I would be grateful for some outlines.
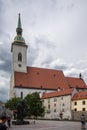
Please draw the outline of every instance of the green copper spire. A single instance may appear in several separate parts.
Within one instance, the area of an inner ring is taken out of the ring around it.
[[[20,13],[19,12],[18,23],[18,28],[22,28],[21,25]]]
[[[18,21],[18,25],[16,30],[17,34],[18,35],[22,35],[22,30],[21,21],[20,14],[19,12]]]
[[[19,13],[18,17],[18,21],[17,30],[16,28],[17,35],[14,39],[14,43],[19,44],[25,44],[25,41],[23,37],[22,36],[22,29],[21,22],[20,13]]]

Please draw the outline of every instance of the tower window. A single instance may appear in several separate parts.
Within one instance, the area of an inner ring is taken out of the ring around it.
[[[18,64],[19,67],[21,67],[21,64]]]
[[[22,61],[22,54],[20,52],[18,55],[18,61]]]

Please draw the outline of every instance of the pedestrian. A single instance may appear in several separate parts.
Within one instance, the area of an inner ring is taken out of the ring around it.
[[[11,123],[11,116],[9,114],[7,117],[7,124],[10,129]]]
[[[81,116],[81,128],[84,129],[85,129],[86,120],[85,119],[85,115],[83,113]]]
[[[0,130],[7,130],[8,127],[6,126],[5,122],[7,121],[7,117],[4,115],[2,115],[0,119]]]

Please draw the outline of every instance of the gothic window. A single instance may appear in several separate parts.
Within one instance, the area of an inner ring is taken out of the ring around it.
[[[22,54],[20,52],[18,55],[18,61],[22,61]]]
[[[21,99],[23,99],[23,92],[21,92]]]

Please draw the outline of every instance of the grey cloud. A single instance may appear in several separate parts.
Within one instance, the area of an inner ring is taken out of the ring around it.
[[[5,40],[4,44],[0,44],[0,63],[1,61],[0,66],[0,70],[6,71],[6,72],[10,73],[11,71],[11,54],[8,46],[6,41]]]
[[[38,37],[40,38],[35,38],[35,46],[31,46],[31,44],[28,49],[28,61],[30,62],[27,62],[31,65],[33,65],[36,60],[37,62],[38,58],[40,61],[40,57],[42,61],[41,62],[41,66],[43,66],[50,63],[50,60],[51,62],[53,58],[51,53],[54,53],[52,52],[53,50],[54,47],[55,49],[54,45],[50,44],[50,40],[49,42],[46,38]],[[48,52],[47,50],[48,48]],[[40,62],[39,60],[38,62]],[[41,53],[43,54],[40,54]]]
[[[49,47],[54,49],[55,48],[55,44],[50,41],[48,41],[50,40],[45,37],[47,36],[41,35],[37,36],[39,37],[35,37],[35,41],[36,47],[41,46],[39,45],[45,46],[49,48]]]
[[[4,95],[7,94],[7,90],[4,88],[0,88],[0,95]]]
[[[9,99],[8,98],[7,93],[3,94],[4,93],[1,94],[0,92],[0,101],[5,102]]]
[[[0,0],[0,16],[4,15],[2,14],[3,10],[3,0]]]
[[[38,55],[38,50],[35,48],[33,48],[30,46],[29,45],[27,58],[28,60],[28,65],[32,66],[34,62]]]
[[[0,85],[0,101],[4,101],[8,100],[8,96],[9,92],[7,91],[9,91],[8,87],[8,83],[6,81],[6,86],[1,87]],[[4,78],[6,78],[5,76]],[[2,81],[1,80],[1,82],[2,82]],[[4,82],[5,82],[5,81],[4,80]]]
[[[64,71],[65,70],[68,68],[66,65],[61,64],[61,65],[54,66],[55,69],[62,70]]]

